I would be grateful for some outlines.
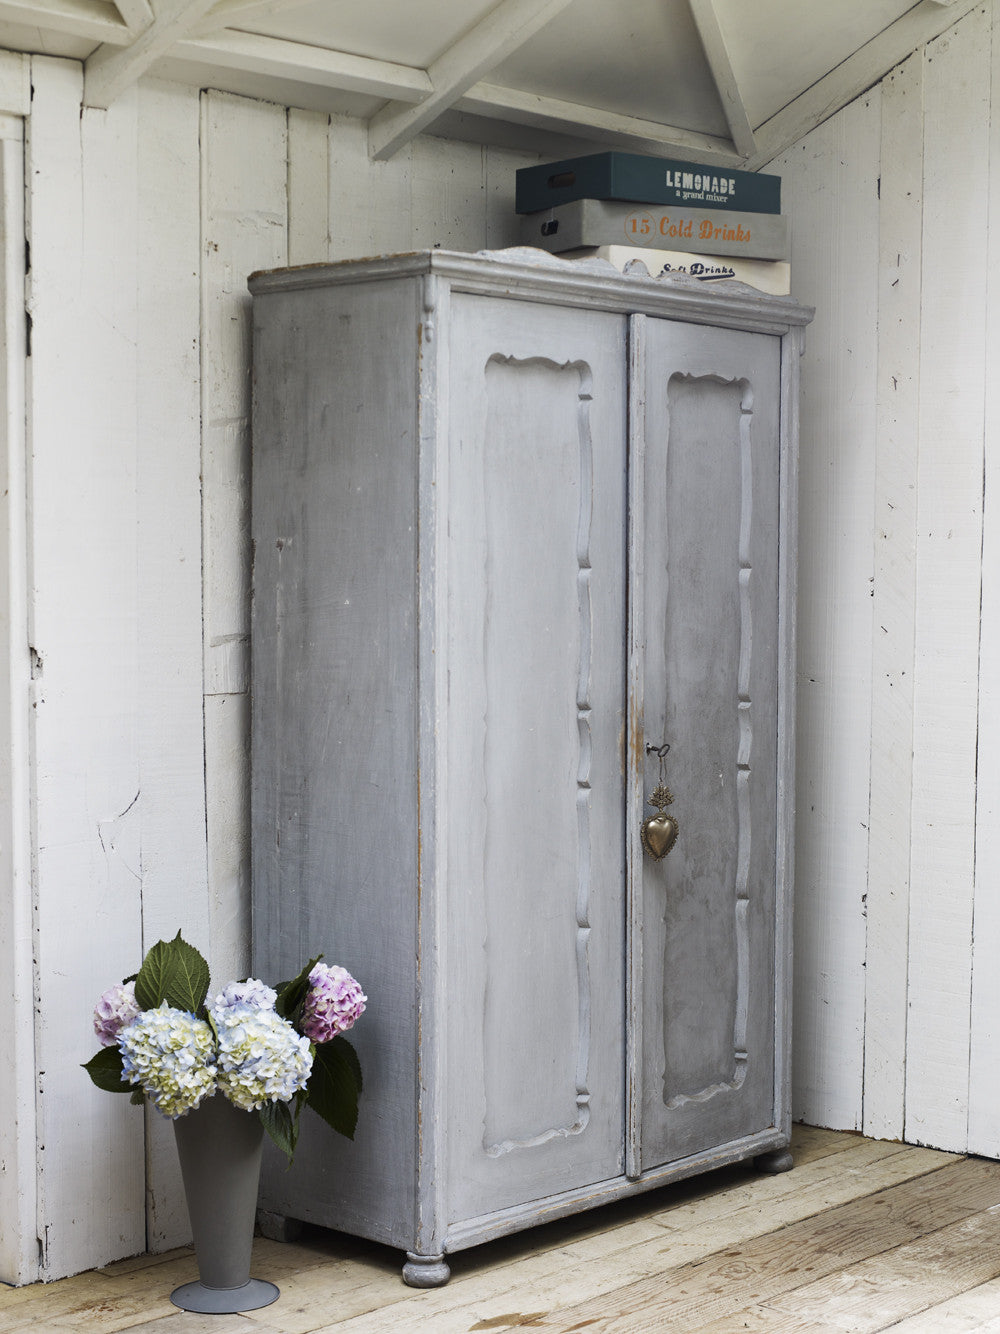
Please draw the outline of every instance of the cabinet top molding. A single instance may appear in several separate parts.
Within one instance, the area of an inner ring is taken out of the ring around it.
[[[815,310],[789,297],[769,295],[738,281],[726,280],[708,285],[683,273],[652,277],[645,272],[621,273],[605,259],[565,260],[530,247],[472,253],[437,249],[256,272],[247,280],[254,295],[430,275],[445,279],[455,291],[632,313],[648,314],[778,334],[810,323]]]

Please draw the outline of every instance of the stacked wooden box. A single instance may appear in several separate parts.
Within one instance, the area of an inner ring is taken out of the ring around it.
[[[633,262],[640,261],[651,275],[680,271],[708,282],[731,277],[777,295],[790,291],[789,238],[788,220],[780,214],[780,177],[617,152],[607,152],[519,170],[516,181],[516,208],[521,217],[521,242],[572,258],[603,257],[623,271]]]

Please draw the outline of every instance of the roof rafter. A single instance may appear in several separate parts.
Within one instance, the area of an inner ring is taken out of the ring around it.
[[[154,22],[154,13],[148,0],[115,0],[115,4],[130,32],[138,33],[144,30]]]
[[[431,64],[427,71],[433,90],[417,107],[387,105],[369,121],[369,152],[374,159],[388,158],[428,126],[455,102],[485,73],[494,68],[563,10],[571,0],[504,0]]]
[[[629,150],[729,167],[741,165],[743,159],[726,139],[592,107],[485,83],[477,83],[456,104],[457,110],[585,138]]]
[[[0,0],[0,21],[42,29],[50,28],[68,35],[82,37],[104,43],[127,44],[131,39],[130,31],[125,24],[110,17],[107,7],[96,5],[89,0]]]
[[[754,135],[739,88],[723,32],[719,23],[714,0],[688,0],[689,4],[722,105],[735,147],[739,155],[745,159],[751,156],[755,149]]]
[[[137,80],[204,16],[215,0],[160,0],[156,10],[154,21],[124,49],[101,46],[84,63],[84,102],[86,106],[106,108],[129,86]]]
[[[228,31],[213,36],[185,39],[178,42],[169,54],[183,60],[218,67],[240,70],[284,80],[412,103],[418,102],[432,91],[430,81],[423,70],[376,59],[251,33]]]

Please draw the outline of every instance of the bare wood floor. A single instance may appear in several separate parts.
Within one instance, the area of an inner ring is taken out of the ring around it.
[[[141,1257],[50,1284],[0,1290],[0,1334],[52,1331],[143,1331],[147,1334],[462,1334],[525,1328],[594,1334],[639,1334],[643,1331],[713,1334],[766,1331],[796,1334],[892,1330],[907,1334],[1000,1331],[1000,1163],[798,1126],[795,1135],[796,1170],[781,1176],[760,1176],[745,1167],[726,1170],[455,1255],[450,1285],[421,1292],[402,1285],[398,1252],[316,1229],[293,1246],[257,1239],[254,1272],[279,1284],[282,1297],[267,1309],[239,1316],[201,1316],[177,1311],[168,1300],[172,1288],[197,1276],[190,1250]]]

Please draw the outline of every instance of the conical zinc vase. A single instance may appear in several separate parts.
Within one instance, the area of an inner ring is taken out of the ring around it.
[[[185,1310],[213,1314],[245,1312],[267,1306],[280,1295],[276,1285],[249,1277],[262,1152],[263,1128],[257,1114],[236,1108],[220,1091],[173,1123],[200,1279],[180,1286],[171,1293],[172,1303]]]

